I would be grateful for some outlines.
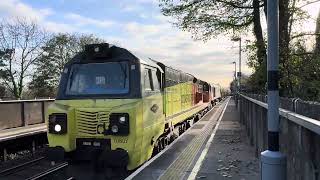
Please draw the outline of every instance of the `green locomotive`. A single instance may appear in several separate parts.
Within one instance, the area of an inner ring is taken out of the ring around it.
[[[48,126],[49,155],[51,159],[56,160],[64,158],[68,156],[75,159],[86,160],[95,159],[106,166],[115,167],[125,167],[129,170],[135,169],[149,159],[153,153],[159,151],[190,125],[190,120],[198,118],[201,113],[211,107],[217,99],[213,97],[212,89],[209,83],[199,80],[190,74],[174,69],[154,60],[139,58],[125,49],[104,43],[87,45],[84,51],[78,54],[65,65],[61,78],[58,92],[55,103],[49,107],[47,120]]]

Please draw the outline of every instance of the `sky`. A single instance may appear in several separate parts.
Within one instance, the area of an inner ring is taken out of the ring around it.
[[[162,62],[168,65],[192,74],[200,79],[213,83],[218,83],[224,87],[228,87],[233,78],[234,65],[230,64],[234,61],[238,61],[238,42],[232,42],[229,37],[223,36],[219,36],[206,42],[192,40],[190,33],[182,31],[170,23],[170,18],[162,15],[158,6],[158,0],[0,0],[0,19],[5,19],[15,17],[27,17],[35,20],[48,31],[55,33],[65,32],[72,33],[80,33],[93,34],[104,39],[108,42],[126,48],[139,55],[152,58]],[[304,30],[309,29],[314,32],[315,26],[315,19],[320,8],[320,2],[304,8],[310,13],[311,18],[301,26]],[[242,55],[242,70],[245,74],[249,74],[253,71],[246,66],[246,56]],[[250,39],[250,35],[247,37],[242,37],[242,39]]]

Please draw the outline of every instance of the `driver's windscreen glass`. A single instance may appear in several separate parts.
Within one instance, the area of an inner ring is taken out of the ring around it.
[[[66,92],[67,95],[92,95],[115,94],[125,94],[129,92],[129,74],[128,63],[124,61],[120,62],[97,63],[83,64],[76,64],[72,66],[67,85]]]

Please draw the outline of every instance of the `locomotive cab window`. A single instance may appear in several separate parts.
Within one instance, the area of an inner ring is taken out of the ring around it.
[[[118,62],[97,63],[81,64],[75,64],[72,66],[70,74],[67,85],[66,92],[67,95],[92,95],[115,94],[125,94],[129,93],[129,72],[128,63],[124,61]]]
[[[147,69],[146,67],[144,75],[144,89],[147,91],[153,91],[154,89],[152,81],[152,76],[151,69]]]
[[[160,91],[160,82],[159,81],[155,70],[152,70],[152,82],[154,89],[154,91]]]

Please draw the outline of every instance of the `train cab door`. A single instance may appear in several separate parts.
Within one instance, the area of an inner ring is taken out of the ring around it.
[[[160,80],[157,74],[157,68],[149,66],[145,66],[143,69],[143,97],[143,132],[144,130],[143,137],[142,150],[146,150],[142,155],[142,159],[146,160],[151,157],[154,144],[158,137],[163,131],[163,126],[165,117],[163,111],[163,99],[162,94],[160,88]]]

